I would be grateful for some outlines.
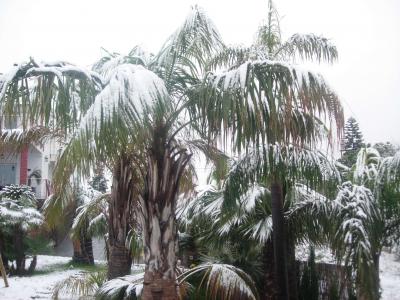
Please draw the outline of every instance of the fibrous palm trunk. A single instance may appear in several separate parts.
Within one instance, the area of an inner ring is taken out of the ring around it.
[[[275,271],[278,289],[278,299],[287,300],[289,299],[288,284],[287,253],[286,248],[287,250],[286,244],[287,238],[284,217],[283,201],[284,201],[282,184],[278,181],[274,181],[271,185],[271,200],[273,227],[274,260],[275,264]]]
[[[146,269],[145,267],[144,286],[142,299],[147,300],[173,300],[178,299],[175,270],[176,266],[176,254],[177,242],[176,238],[177,232],[175,216],[175,210],[179,186],[179,182],[185,167],[190,158],[186,150],[169,146],[162,136],[155,137],[153,147],[149,151],[148,172],[146,180],[146,187],[144,196],[141,200],[141,204],[143,217],[143,227],[145,259]]]
[[[113,172],[113,182],[109,207],[109,225],[108,248],[108,279],[111,279],[129,274],[132,261],[130,251],[126,246],[126,239],[132,224],[132,213],[134,201],[134,178],[129,158],[126,156],[122,155]]]

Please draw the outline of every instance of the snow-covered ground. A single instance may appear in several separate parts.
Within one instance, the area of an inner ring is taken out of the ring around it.
[[[13,277],[9,278],[9,283],[10,287],[5,288],[2,279],[0,282],[0,300],[18,300],[41,299],[51,299],[52,289],[57,282],[82,271],[81,269],[71,268],[67,270],[61,268],[72,259],[68,257],[39,255],[38,260],[37,271],[41,271],[44,273],[28,277]],[[382,299],[387,300],[400,300],[400,262],[394,254],[383,252],[380,260],[381,278],[381,285],[383,289]],[[72,300],[71,296],[63,299]],[[315,254],[318,258],[318,253]]]
[[[383,290],[382,299],[391,300],[400,300],[400,262],[395,254],[385,253],[387,252],[382,252],[380,262],[380,274],[381,286]]]
[[[37,271],[42,271],[47,273],[26,277],[19,277],[15,276],[8,278],[9,284],[8,288],[4,288],[4,282],[0,279],[0,299],[5,300],[17,300],[40,299],[51,299],[52,289],[57,282],[82,271],[78,269],[57,270],[57,268],[70,262],[71,257],[50,256],[44,255],[39,255],[38,258]]]

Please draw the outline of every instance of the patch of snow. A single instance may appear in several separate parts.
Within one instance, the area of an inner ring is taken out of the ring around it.
[[[396,255],[392,253],[382,252],[380,259],[380,280],[382,291],[382,300],[400,300],[400,260],[396,256]]]

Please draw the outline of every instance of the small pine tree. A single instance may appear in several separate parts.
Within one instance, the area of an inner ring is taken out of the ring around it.
[[[344,129],[344,137],[342,141],[342,153],[343,151],[342,157],[340,161],[344,164],[350,167],[355,164],[358,151],[365,146],[362,133],[357,122],[355,118],[351,117],[347,120]]]

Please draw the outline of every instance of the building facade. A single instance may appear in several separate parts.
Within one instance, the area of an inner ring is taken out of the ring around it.
[[[5,146],[0,148],[0,189],[7,185],[13,184],[28,185],[36,195],[37,199],[41,200],[47,198],[51,193],[51,183],[52,175],[58,153],[59,153],[60,148],[56,142],[50,141],[41,146],[32,144],[23,148],[21,152],[15,153]],[[1,128],[5,131],[21,131],[19,123],[15,117],[12,122],[6,120],[9,118],[0,118],[2,121]]]

